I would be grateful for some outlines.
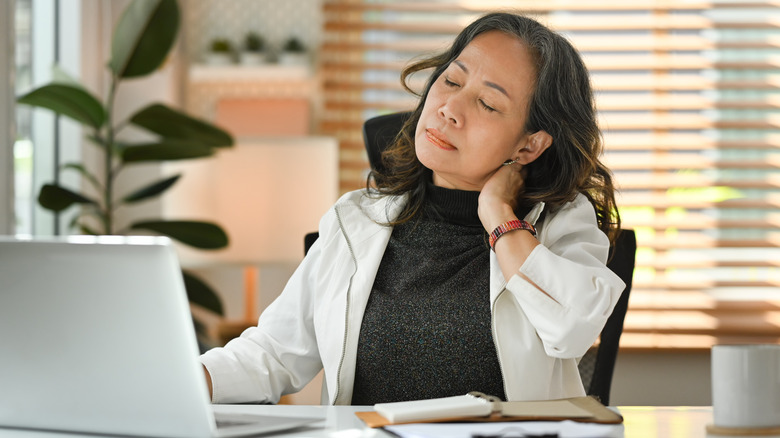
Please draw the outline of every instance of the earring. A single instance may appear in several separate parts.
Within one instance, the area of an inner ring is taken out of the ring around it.
[[[507,160],[501,165],[505,166],[514,164],[518,161],[516,160]]]

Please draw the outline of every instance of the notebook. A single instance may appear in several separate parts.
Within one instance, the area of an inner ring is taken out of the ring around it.
[[[552,400],[530,401],[516,401],[504,402],[495,397],[476,392],[472,392],[464,395],[418,400],[374,404],[374,411],[359,412],[355,414],[371,427],[382,427],[390,425],[429,422],[476,422],[497,421],[501,422],[516,421],[560,421],[567,420],[577,422],[612,424],[618,424],[623,421],[622,416],[604,406],[592,397],[586,396]]]
[[[161,237],[78,236],[58,239],[28,240],[0,237],[0,411],[0,427],[8,427],[106,434],[165,437],[230,437],[274,432],[299,427],[321,419],[317,418],[235,417],[226,419],[228,427],[219,427],[209,400],[192,321],[178,259],[169,239]]]

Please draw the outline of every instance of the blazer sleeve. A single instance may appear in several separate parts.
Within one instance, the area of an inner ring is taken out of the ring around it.
[[[598,227],[594,210],[589,201],[581,194],[576,199],[548,216],[537,228],[540,244],[532,252],[520,268],[521,272],[549,295],[543,293],[519,275],[512,275],[507,284],[507,289],[511,292],[539,336],[548,355],[561,358],[580,358],[596,340],[625,287],[623,281],[606,266],[610,240]]]
[[[230,341],[223,348],[214,348],[201,355],[200,360],[210,373],[213,386],[212,403],[276,403],[283,394],[296,392],[304,386],[322,369],[322,365],[312,316],[316,305],[314,291],[318,290],[318,278],[317,273],[322,262],[321,250],[323,241],[327,239],[327,229],[333,226],[333,216],[330,211],[320,222],[320,237],[312,246],[307,255],[288,281],[281,294],[261,313],[257,325],[247,329],[238,337]]]

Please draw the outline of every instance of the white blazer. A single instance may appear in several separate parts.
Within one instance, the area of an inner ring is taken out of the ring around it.
[[[318,238],[279,296],[261,315],[257,326],[250,328],[223,348],[212,349],[200,357],[212,378],[214,403],[277,402],[282,395],[297,392],[324,368],[323,404],[351,404],[359,333],[364,311],[378,268],[393,228],[381,224],[398,215],[406,197],[373,196],[363,189],[344,195],[321,219]],[[508,400],[542,400],[585,395],[576,363],[597,338],[625,285],[605,264],[609,245],[607,236],[598,228],[594,209],[583,195],[553,212],[537,223],[545,204],[538,204],[524,219],[536,225],[539,243],[519,270],[551,296],[546,295],[517,274],[505,281],[493,252],[490,257],[490,292],[493,336]]]

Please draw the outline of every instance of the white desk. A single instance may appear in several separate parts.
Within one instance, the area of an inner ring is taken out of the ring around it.
[[[371,409],[366,407],[341,406],[337,407],[327,406],[262,405],[219,405],[214,407],[220,411],[256,413],[268,415],[291,416],[311,416],[323,418],[322,422],[316,423],[309,427],[284,434],[276,434],[272,436],[291,437],[334,438],[375,438],[394,437],[381,429],[369,429],[353,413],[358,411]],[[710,407],[618,407],[624,418],[624,438],[709,438],[705,426],[711,422],[712,415]],[[80,437],[76,434],[63,435],[34,431],[11,430],[0,428],[0,438],[29,438]],[[84,435],[92,438],[96,435]]]

